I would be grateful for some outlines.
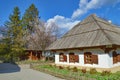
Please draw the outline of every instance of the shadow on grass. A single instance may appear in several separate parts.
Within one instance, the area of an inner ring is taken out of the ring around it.
[[[8,73],[19,72],[20,71],[20,67],[18,65],[9,63],[0,63],[0,74],[4,73]]]

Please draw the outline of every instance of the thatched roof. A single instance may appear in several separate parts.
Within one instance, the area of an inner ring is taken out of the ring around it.
[[[75,26],[69,31],[60,39],[59,39],[52,44],[46,49],[49,50],[54,50],[65,49],[78,48],[93,47],[107,45],[120,45],[120,28],[119,28],[111,23],[99,17],[98,17],[94,14],[92,14],[82,21]]]

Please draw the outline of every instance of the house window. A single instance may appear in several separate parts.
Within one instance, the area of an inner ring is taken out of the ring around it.
[[[113,64],[118,63],[116,62],[120,62],[120,54],[116,54],[118,53],[115,51],[113,51]]]
[[[59,61],[62,62],[67,62],[67,56],[62,53],[60,53],[59,56]]]
[[[84,55],[84,60],[85,64],[98,64],[98,55],[93,54],[90,52],[85,52]]]
[[[72,63],[79,62],[79,56],[74,54],[75,53],[69,53],[69,62]]]

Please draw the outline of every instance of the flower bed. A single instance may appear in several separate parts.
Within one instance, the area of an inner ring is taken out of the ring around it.
[[[66,67],[66,68],[61,66],[51,65],[45,64],[47,65],[41,65],[33,66],[32,68],[36,70],[50,74],[54,76],[60,77],[68,80],[120,80],[120,72],[114,73],[110,73],[110,71],[108,75],[105,70],[104,72],[103,70],[103,73],[101,73],[96,72],[96,70],[95,69],[91,69],[91,71],[89,72],[84,69],[77,69],[75,66],[74,68]]]

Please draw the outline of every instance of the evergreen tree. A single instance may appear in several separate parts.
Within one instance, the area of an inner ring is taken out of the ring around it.
[[[25,11],[25,15],[24,13],[22,20],[22,23],[25,29],[26,29],[30,32],[28,33],[33,33],[34,31],[34,27],[35,19],[38,18],[38,14],[39,14],[38,10],[35,6],[34,4],[31,4],[29,8]]]
[[[9,51],[10,56],[12,61],[14,60],[12,59],[18,58],[18,56],[22,53],[24,49],[24,45],[23,34],[24,33],[23,28],[21,25],[20,14],[19,8],[17,7],[15,7],[12,15],[10,15],[9,20],[6,24],[7,28],[8,28],[7,35],[5,41],[5,42],[7,46],[6,50],[7,48]]]

